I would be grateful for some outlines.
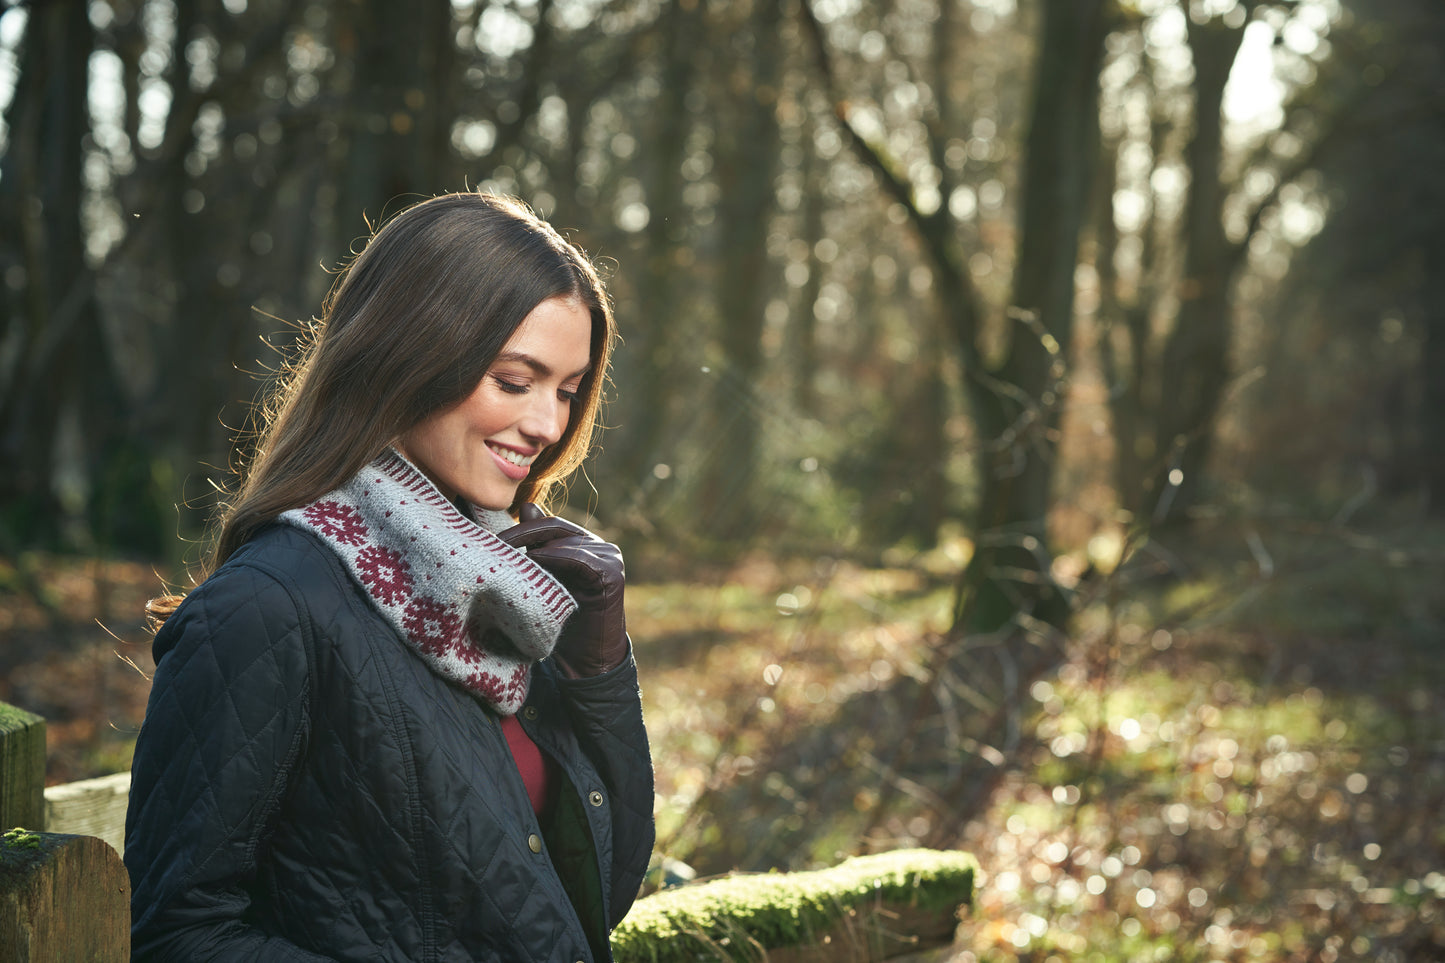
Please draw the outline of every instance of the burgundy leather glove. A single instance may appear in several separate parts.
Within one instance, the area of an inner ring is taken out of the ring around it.
[[[579,607],[564,626],[553,653],[564,673],[574,679],[599,675],[625,662],[629,648],[624,615],[624,563],[619,549],[578,525],[545,513],[533,503],[525,503],[520,510],[520,523],[498,535],[512,546],[526,549],[529,557],[557,578],[575,599]]]

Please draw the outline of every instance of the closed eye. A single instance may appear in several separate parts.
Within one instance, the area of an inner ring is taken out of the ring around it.
[[[529,386],[523,383],[513,382],[497,376],[493,376],[494,380],[500,389],[507,393],[519,395],[525,394],[529,390]]]

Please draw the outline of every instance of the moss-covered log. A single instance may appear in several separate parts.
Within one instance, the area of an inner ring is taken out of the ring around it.
[[[854,963],[882,960],[948,943],[953,937],[959,906],[971,902],[977,862],[966,853],[925,850],[905,850],[850,859],[833,868],[811,872],[738,875],[664,891],[638,901],[625,921],[612,934],[616,963],[679,963],[702,960],[780,963]]]

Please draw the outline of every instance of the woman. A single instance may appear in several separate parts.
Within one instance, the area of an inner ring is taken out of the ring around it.
[[[452,194],[417,204],[382,226],[334,289],[312,342],[279,390],[238,494],[220,516],[209,577],[184,599],[157,599],[156,674],[135,754],[125,856],[132,882],[133,955],[149,959],[609,960],[608,934],[636,896],[653,841],[651,766],[623,609],[623,565],[616,547],[536,507],[587,454],[615,332],[602,284],[583,255],[518,203],[486,194]]]

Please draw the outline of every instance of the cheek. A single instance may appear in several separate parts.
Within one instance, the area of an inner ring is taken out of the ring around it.
[[[511,395],[498,389],[488,389],[484,386],[472,395],[464,405],[471,430],[484,434],[492,434],[506,427],[518,418],[522,409],[518,396]]]
[[[399,442],[406,450],[418,450],[428,447],[431,439],[437,429],[438,417],[434,415],[415,425],[400,436]]]
[[[502,436],[502,440],[516,440],[510,438],[512,430],[527,418],[530,404],[536,403],[530,397],[511,394],[494,387],[484,385],[466,400],[458,410],[463,419],[462,436],[471,443],[493,437]]]

